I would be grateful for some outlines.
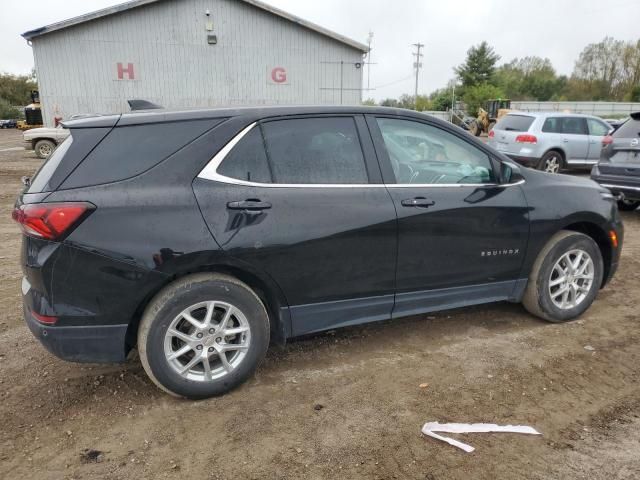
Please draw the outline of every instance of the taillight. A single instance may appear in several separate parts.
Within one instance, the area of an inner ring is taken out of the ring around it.
[[[58,317],[54,316],[42,315],[32,311],[33,312],[31,312],[34,318],[40,323],[46,325],[55,325],[58,320]]]
[[[493,130],[492,130],[488,133],[488,137],[490,138],[494,138],[495,135]]]
[[[25,204],[15,208],[12,213],[12,218],[20,224],[24,233],[31,236],[48,240],[60,240],[69,233],[88,214],[95,208],[92,204],[83,202],[75,203],[49,203]]]
[[[613,137],[610,135],[606,135],[608,136],[604,136],[602,140],[602,146],[603,148],[613,143]]]
[[[527,143],[536,144],[537,140],[536,136],[528,134],[521,134],[523,135],[518,135],[515,140],[518,143]]]

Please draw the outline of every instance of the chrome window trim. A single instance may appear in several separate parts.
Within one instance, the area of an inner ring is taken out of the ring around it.
[[[601,186],[606,188],[619,189],[625,190],[625,189],[629,190],[640,191],[640,187],[631,186],[619,185],[608,184],[604,183],[600,183]]]
[[[457,188],[470,187],[505,187],[517,185],[524,183],[524,179],[517,182],[504,184],[491,183],[481,184],[458,183],[454,184],[373,184],[369,183],[357,184],[289,184],[267,183],[254,182],[236,179],[219,174],[217,170],[226,157],[231,151],[242,139],[246,135],[256,126],[257,122],[254,122],[246,127],[232,138],[208,163],[196,177],[199,178],[229,184],[244,186],[267,188],[388,188],[449,188],[453,187]]]

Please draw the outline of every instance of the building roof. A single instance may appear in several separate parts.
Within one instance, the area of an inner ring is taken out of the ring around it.
[[[28,31],[22,34],[25,39],[30,40],[45,34],[74,26],[105,17],[158,2],[164,0],[132,0],[127,2],[109,7],[65,20]],[[309,21],[308,21],[258,0],[239,0],[244,2],[267,12],[295,23],[303,27],[340,42],[364,53],[368,53],[368,48],[366,45],[334,32]]]

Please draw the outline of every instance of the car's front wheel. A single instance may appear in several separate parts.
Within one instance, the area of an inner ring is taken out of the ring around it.
[[[232,277],[218,274],[201,273],[187,276],[171,284],[159,293],[146,308],[141,321],[138,334],[138,348],[142,364],[149,377],[162,389],[174,395],[195,399],[205,398],[225,393],[247,380],[254,372],[266,353],[269,343],[269,319],[263,303],[247,285]]]
[[[55,149],[56,145],[52,141],[48,140],[39,140],[35,145],[34,149],[37,156],[42,159],[46,159],[52,154]]]
[[[588,309],[593,302],[602,283],[603,273],[603,261],[599,247],[592,238],[579,232],[567,231],[560,231],[552,237],[539,254],[530,273],[523,301],[525,308],[532,314],[552,322],[562,322],[574,319]]]
[[[624,211],[635,211],[640,205],[640,201],[626,199],[622,199],[618,201],[618,206],[619,210]]]

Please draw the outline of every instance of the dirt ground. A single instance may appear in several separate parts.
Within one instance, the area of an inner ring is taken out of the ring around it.
[[[66,363],[47,353],[31,335],[22,320],[18,253],[21,235],[9,217],[22,175],[31,175],[41,162],[31,153],[10,148],[21,145],[19,132],[2,130],[0,140],[0,478],[23,479],[176,479],[183,478],[240,479],[261,478],[316,479],[638,479],[640,470],[640,212],[624,214],[626,237],[620,271],[582,319],[563,325],[547,324],[528,315],[521,306],[502,303],[340,330],[289,343],[284,349],[272,349],[255,377],[239,389],[223,397],[198,402],[182,401],[166,396],[152,385],[135,359],[123,365],[100,366]],[[457,437],[477,448],[471,455],[419,434],[425,421],[483,422],[532,425],[544,435],[472,434]]]

